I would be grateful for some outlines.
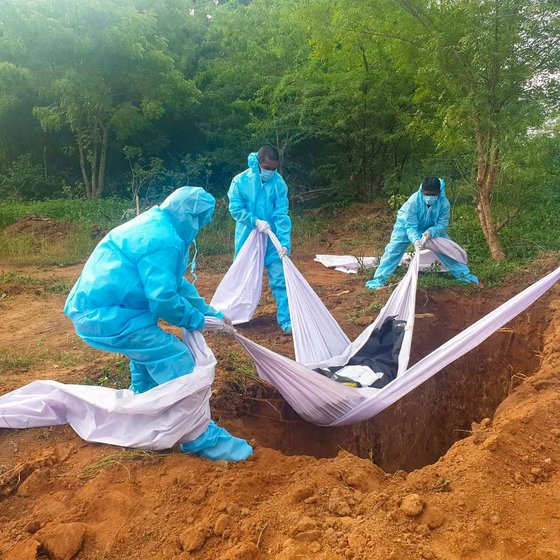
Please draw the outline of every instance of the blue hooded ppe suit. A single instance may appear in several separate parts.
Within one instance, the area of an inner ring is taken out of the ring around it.
[[[78,335],[88,344],[99,349],[124,354],[130,359],[131,379],[131,390],[140,393],[193,371],[195,364],[189,348],[175,336],[158,327],[158,318],[191,331],[200,330],[205,326],[205,315],[223,318],[222,314],[207,304],[194,287],[184,278],[189,258],[189,247],[199,230],[211,220],[215,205],[215,199],[201,188],[181,187],[172,193],[160,206],[156,206],[113,230],[101,240],[87,261],[65,304],[64,312],[72,321]],[[203,450],[213,446],[224,433],[232,440],[223,458],[240,461],[250,455],[251,448],[246,442],[230,435],[212,422],[207,431],[193,442],[183,445],[184,451],[190,451],[188,446],[196,442],[197,453],[204,456]],[[214,449],[213,454],[220,455],[219,450]]]
[[[450,204],[445,194],[445,182],[440,178],[441,190],[435,203],[428,207],[423,198],[421,186],[398,211],[397,218],[390,240],[386,247],[383,255],[372,280],[366,283],[366,287],[373,289],[382,288],[386,283],[387,277],[394,272],[409,245],[421,239],[424,232],[429,231],[433,238],[440,237],[448,238],[446,231],[449,224],[450,210]],[[437,254],[438,258],[459,281],[467,283],[471,282],[478,284],[478,278],[470,273],[468,266],[458,262],[443,254]]]
[[[279,173],[275,172],[273,176],[264,183],[261,178],[257,153],[251,153],[248,157],[248,169],[234,177],[228,192],[230,213],[236,221],[235,240],[235,257],[253,230],[257,219],[266,221],[278,238],[282,246],[287,248],[289,256],[290,250],[291,221],[288,215],[289,206],[287,185]],[[273,244],[268,240],[264,264],[267,268],[269,277],[269,284],[277,304],[277,320],[284,331],[289,331],[291,326],[283,267],[282,262]]]

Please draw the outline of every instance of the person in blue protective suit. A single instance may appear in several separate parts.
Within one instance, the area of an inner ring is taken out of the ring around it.
[[[268,145],[263,145],[257,153],[251,153],[248,157],[248,169],[234,177],[228,192],[230,213],[236,222],[235,239],[235,257],[255,227],[262,233],[266,233],[269,229],[278,237],[282,247],[278,252],[272,243],[268,240],[264,264],[268,272],[270,287],[277,304],[277,320],[282,330],[287,333],[291,333],[291,326],[283,267],[281,259],[290,253],[291,220],[288,214],[289,207],[287,185],[277,170],[279,165],[279,154],[275,147]]]
[[[421,249],[426,241],[431,238],[442,237],[448,238],[446,231],[449,224],[450,210],[450,204],[445,194],[445,184],[443,180],[437,177],[426,177],[419,188],[398,211],[397,218],[391,237],[374,275],[373,279],[366,283],[366,287],[373,290],[381,288],[386,284],[388,276],[394,272],[409,245],[413,244],[416,249]],[[453,275],[459,281],[467,283],[471,282],[480,285],[478,278],[471,273],[467,265],[458,262],[443,254],[436,255]]]
[[[160,206],[156,206],[110,231],[99,243],[87,261],[65,304],[64,312],[72,321],[78,335],[88,344],[99,349],[123,354],[130,359],[131,390],[140,393],[193,371],[195,364],[189,348],[175,336],[158,327],[159,319],[191,331],[200,330],[205,326],[205,316],[214,316],[222,319],[230,327],[231,322],[205,302],[194,286],[185,279],[191,244],[195,247],[190,271],[194,274],[196,258],[195,238],[199,230],[211,220],[215,206],[215,199],[201,187],[181,187],[173,192]],[[247,442],[231,435],[211,421],[207,431],[193,441],[182,445],[181,450],[212,459],[243,460],[252,455],[252,449]]]

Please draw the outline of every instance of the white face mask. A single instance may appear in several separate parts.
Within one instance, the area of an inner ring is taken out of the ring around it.
[[[438,198],[438,195],[422,195],[423,197],[424,202],[429,206],[434,205]]]
[[[272,170],[262,169],[262,167],[260,171],[261,181],[266,182],[272,178],[276,172],[276,170]]]

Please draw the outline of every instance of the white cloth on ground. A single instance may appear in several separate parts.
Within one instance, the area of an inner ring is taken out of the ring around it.
[[[439,252],[447,255],[461,263],[467,264],[468,260],[466,251],[452,240],[445,238],[432,238],[425,243],[421,253],[421,257],[418,269],[422,272],[427,270],[437,264],[439,272],[447,272],[445,265],[438,259],[437,254]],[[378,266],[380,259],[379,257],[357,257],[350,255],[339,256],[337,255],[317,254],[314,260],[324,265],[325,267],[349,274],[356,274],[359,269],[371,269]],[[409,265],[412,259],[413,253],[405,253],[398,266]]]
[[[187,332],[183,339],[193,353],[196,365],[193,372],[156,387],[142,394],[135,394],[126,388],[120,390],[94,386],[65,384],[54,381],[35,381],[19,389],[0,396],[0,428],[13,429],[50,426],[69,424],[85,441],[152,450],[167,449],[178,443],[194,440],[207,429],[210,418],[209,401],[216,363],[214,355],[199,332]]]

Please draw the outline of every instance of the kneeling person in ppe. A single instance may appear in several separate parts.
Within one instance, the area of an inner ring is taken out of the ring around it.
[[[413,244],[416,250],[423,248],[425,242],[430,238],[443,237],[448,238],[446,231],[449,224],[450,204],[445,194],[445,184],[443,180],[437,177],[428,177],[423,180],[418,191],[412,195],[404,205],[399,209],[391,237],[374,275],[373,279],[366,283],[366,287],[373,290],[385,286],[388,276],[394,272],[401,260],[409,244]],[[471,273],[467,265],[460,263],[445,255],[437,253],[438,257],[456,279],[462,282],[479,284],[478,278]]]
[[[269,284],[277,304],[277,321],[284,332],[291,333],[291,326],[283,267],[281,259],[290,253],[291,221],[288,214],[289,207],[287,185],[277,170],[279,163],[279,152],[269,144],[261,147],[257,153],[251,153],[248,157],[248,169],[233,178],[228,194],[229,200],[229,211],[236,222],[235,239],[235,257],[255,227],[261,234],[270,230],[277,236],[282,246],[278,252],[268,239],[264,265],[268,269]]]
[[[191,331],[202,330],[205,325],[205,315],[221,318],[229,329],[229,320],[206,303],[194,286],[185,279],[191,243],[196,247],[195,238],[199,230],[211,220],[215,205],[215,199],[200,187],[181,187],[172,193],[160,206],[156,206],[114,229],[100,241],[87,261],[65,304],[64,312],[72,321],[78,335],[88,344],[96,348],[125,355],[130,359],[131,381],[130,389],[136,393],[142,393],[173,379],[191,373],[195,366],[193,355],[184,343],[158,326],[159,319]],[[234,437],[211,421],[207,431],[192,442],[181,445],[181,450],[212,459],[243,460],[252,455],[252,449],[244,440]],[[190,270],[195,270],[195,256]]]

